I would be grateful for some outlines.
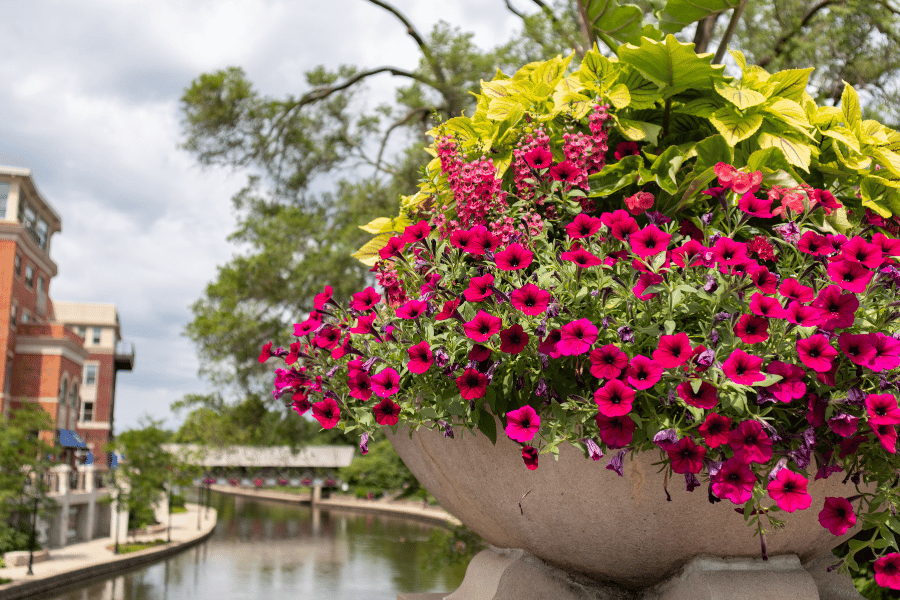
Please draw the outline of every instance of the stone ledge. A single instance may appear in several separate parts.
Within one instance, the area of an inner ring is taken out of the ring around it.
[[[7,568],[8,567],[26,566],[29,561],[29,551],[14,551],[12,552],[8,552],[3,555],[3,560]],[[33,563],[35,564],[49,560],[50,556],[48,549],[34,552],[33,557]]]

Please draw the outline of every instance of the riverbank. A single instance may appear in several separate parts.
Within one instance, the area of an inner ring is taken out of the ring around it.
[[[155,547],[124,555],[116,555],[108,548],[115,543],[112,536],[50,550],[50,559],[33,566],[34,575],[27,575],[27,566],[0,568],[0,578],[11,578],[13,582],[0,585],[0,600],[18,600],[44,597],[65,587],[160,560],[178,553],[208,539],[212,534],[216,524],[217,512],[211,508],[200,519],[200,529],[197,528],[198,518],[197,505],[187,504],[188,512],[171,515],[171,542]],[[161,533],[137,535],[138,541],[147,541],[166,537],[166,531]]]
[[[316,503],[317,507],[330,510],[386,514],[405,517],[440,525],[460,525],[460,521],[440,506],[423,505],[421,501],[409,500],[390,500],[384,499],[370,500],[344,495],[333,495],[329,498],[323,499]],[[296,494],[278,491],[222,485],[211,485],[211,490],[219,493],[257,499],[270,500],[289,503],[310,505],[312,501],[311,494]]]

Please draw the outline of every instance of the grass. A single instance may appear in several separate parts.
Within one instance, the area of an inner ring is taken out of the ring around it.
[[[4,578],[0,577],[0,585],[12,582],[14,580],[9,578]]]
[[[263,487],[259,489],[270,491],[276,491],[294,494],[307,494],[311,493],[311,488],[306,486],[293,487],[287,486],[274,486],[270,487]]]
[[[171,509],[171,513],[173,514],[184,513],[188,512],[186,507],[173,506]]]
[[[125,554],[139,551],[165,544],[168,543],[164,540],[158,539],[147,542],[122,544],[119,545],[119,554]],[[114,551],[115,545],[111,545],[106,548],[111,551]]]

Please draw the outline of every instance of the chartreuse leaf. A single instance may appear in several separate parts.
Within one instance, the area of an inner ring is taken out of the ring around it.
[[[724,65],[711,65],[712,53],[698,54],[694,52],[694,44],[682,44],[673,35],[669,35],[661,42],[642,37],[640,47],[629,44],[621,46],[618,50],[619,61],[632,66],[643,74],[646,78],[660,86],[659,92],[664,99],[684,91],[710,89],[714,81],[723,79]]]
[[[525,86],[520,82],[506,79],[497,81],[497,80],[486,82],[482,80],[481,85],[483,94],[492,99],[499,98],[505,98],[523,94],[525,91]]]
[[[363,226],[358,226],[362,230],[372,234],[376,234],[392,232],[402,232],[407,226],[411,224],[410,220],[402,216],[399,216],[393,219],[385,217],[377,218],[371,221],[367,224]]]
[[[613,61],[600,53],[596,50],[591,50],[585,54],[577,74],[584,84],[591,84],[598,86],[603,82],[615,75],[618,67]]]
[[[856,153],[860,153],[861,152],[859,140],[849,128],[837,125],[829,129],[821,129],[820,133],[825,136],[839,141],[846,145],[850,149]]]
[[[800,139],[783,134],[764,131],[759,134],[758,141],[760,148],[768,148],[772,147],[780,149],[784,156],[791,165],[798,167],[809,173],[811,159],[812,149],[810,145]]]
[[[629,91],[631,101],[629,107],[637,110],[654,107],[659,96],[658,92],[660,86],[646,78],[637,70],[637,69],[624,65],[620,68],[621,72],[617,81],[624,85]]]
[[[479,412],[478,429],[488,437],[492,444],[496,444],[497,436],[496,425],[496,421],[493,414],[488,411],[483,410]]]
[[[848,83],[844,81],[845,85],[841,99],[840,108],[845,124],[852,130],[856,130],[861,120],[861,108],[857,93],[853,87]]]
[[[620,83],[614,86],[609,90],[603,94],[605,99],[609,101],[616,109],[621,109],[627,107],[631,102],[631,95],[626,85]]]
[[[874,158],[894,176],[900,177],[900,155],[884,148],[879,148],[870,148],[869,151]]]
[[[761,381],[753,382],[751,385],[755,387],[767,387],[781,380],[782,376],[780,375],[765,373],[765,379]]]
[[[660,187],[670,194],[675,194],[678,186],[676,175],[684,161],[684,157],[677,146],[669,146],[662,154],[658,156],[649,169],[653,175],[655,180]]]
[[[733,149],[725,140],[723,136],[719,134],[705,138],[696,144],[694,150],[696,154],[697,158],[694,168],[696,172],[700,172],[721,162],[728,164],[732,164],[734,159]]]
[[[639,7],[632,4],[621,4],[615,0],[585,0],[585,8],[588,24],[597,37],[604,40],[611,39],[620,43],[636,43],[640,40],[643,26],[643,11]]]
[[[808,131],[812,127],[807,118],[806,112],[801,105],[791,100],[783,98],[779,98],[765,105],[764,110],[771,115],[793,127],[797,131],[815,141],[815,139]]]
[[[888,133],[890,130],[876,121],[872,120],[865,120],[861,122],[860,131],[860,139],[862,143],[881,146],[885,146],[889,144]]]
[[[727,84],[723,81],[714,81],[715,90],[718,94],[741,110],[762,104],[766,101],[766,96],[759,92],[749,88]]]
[[[900,214],[900,190],[887,185],[883,179],[874,176],[870,176],[863,179],[860,186],[860,191],[863,206],[869,208],[883,217],[889,217],[893,214]]]
[[[643,157],[636,155],[630,155],[617,162],[605,165],[601,171],[590,176],[589,180],[591,189],[591,196],[605,197],[636,182],[639,168],[643,163]]]
[[[390,233],[383,233],[378,235],[367,243],[351,256],[366,265],[372,267],[379,259],[379,252],[387,243],[391,237]]]
[[[651,123],[622,118],[614,114],[611,116],[618,126],[620,131],[625,138],[632,141],[641,141],[648,142],[655,145],[659,134],[661,130],[661,126]]]
[[[781,71],[771,75],[766,80],[768,84],[775,84],[771,89],[771,96],[777,96],[800,103],[804,93],[808,84],[809,76],[815,68],[807,68],[805,69],[793,69]]]
[[[711,97],[702,97],[690,101],[674,109],[675,112],[682,113],[704,118],[708,118],[714,114],[716,110],[722,107],[723,103]]]
[[[762,124],[763,118],[762,113],[754,112],[743,114],[733,107],[725,105],[709,117],[709,121],[720,133],[730,146],[734,146],[741,141],[748,138],[756,132]]]
[[[660,28],[663,33],[670,34],[678,33],[691,23],[701,20],[711,15],[716,14],[735,8],[740,2],[739,0],[668,0],[662,10],[657,13]]]
[[[518,100],[510,98],[495,98],[491,100],[487,114],[488,119],[496,121],[501,121],[519,112],[524,116],[524,108]]]

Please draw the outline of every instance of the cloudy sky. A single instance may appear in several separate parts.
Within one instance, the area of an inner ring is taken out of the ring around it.
[[[136,370],[120,374],[117,392],[116,432],[136,426],[142,414],[165,419],[169,428],[180,423],[168,406],[186,393],[210,391],[208,385],[198,378],[194,346],[182,333],[191,316],[189,307],[236,249],[224,239],[235,228],[230,199],[245,181],[245,174],[218,169],[201,169],[192,156],[179,149],[181,134],[179,97],[197,75],[228,66],[242,66],[259,91],[273,96],[306,91],[303,72],[317,65],[355,64],[370,67],[386,64],[411,69],[419,59],[416,46],[397,19],[364,0],[317,2],[310,0],[157,0],[146,2],[44,0],[40,2],[0,1],[0,164],[30,168],[40,192],[62,217],[62,232],[53,237],[51,255],[60,270],[49,286],[52,299],[114,303],[118,307],[124,340],[136,344]],[[440,18],[475,33],[475,42],[486,48],[509,38],[518,22],[498,0],[393,0],[424,35]],[[390,99],[391,77],[385,76],[371,85],[373,102]]]

